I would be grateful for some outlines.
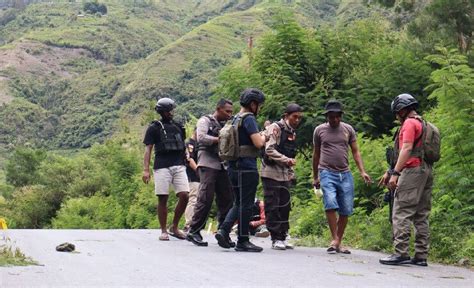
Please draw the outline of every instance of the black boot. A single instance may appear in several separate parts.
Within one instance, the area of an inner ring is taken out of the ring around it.
[[[237,243],[235,249],[236,251],[247,252],[259,252],[263,251],[263,248],[255,245],[249,241],[247,239],[246,241]]]
[[[411,263],[410,258],[410,256],[401,256],[394,254],[387,257],[383,258],[379,260],[380,263],[386,265],[396,265],[409,264]]]
[[[203,239],[199,232],[195,233],[188,233],[186,237],[187,240],[198,246],[208,246],[208,242],[203,241]]]
[[[228,249],[232,247],[231,244],[231,242],[229,234],[222,229],[219,229],[215,235],[215,237],[217,241],[219,246],[223,248]],[[235,247],[235,244],[234,245]]]

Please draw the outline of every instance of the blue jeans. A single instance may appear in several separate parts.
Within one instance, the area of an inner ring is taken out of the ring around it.
[[[353,213],[354,195],[354,183],[352,175],[350,171],[344,172],[336,172],[323,169],[319,171],[321,188],[323,192],[323,201],[325,210],[337,210],[339,215],[349,216]]]
[[[256,192],[259,180],[259,175],[257,170],[241,170],[229,168],[228,171],[232,185],[234,196],[234,201],[233,206],[228,212],[226,217],[220,228],[224,230],[225,232],[230,233],[232,227],[236,221],[239,220],[238,235],[238,242],[244,242],[249,240],[249,224],[252,214],[252,209],[254,204]]]

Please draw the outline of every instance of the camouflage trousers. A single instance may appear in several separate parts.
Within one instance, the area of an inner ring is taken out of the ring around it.
[[[429,216],[431,208],[431,199],[433,180],[432,171],[432,167],[424,163],[421,166],[412,168],[404,168],[398,180],[398,187],[395,193],[393,208],[393,226],[394,246],[396,254],[404,256],[409,256],[409,243],[411,232],[411,226],[414,225],[415,237],[415,257],[421,259],[426,259],[428,255],[429,245]]]

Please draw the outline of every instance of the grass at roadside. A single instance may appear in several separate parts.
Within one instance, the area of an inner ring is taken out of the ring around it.
[[[31,258],[26,256],[18,247],[13,247],[11,244],[9,239],[7,239],[4,244],[0,244],[0,267],[11,266],[19,266],[38,265],[38,263]]]

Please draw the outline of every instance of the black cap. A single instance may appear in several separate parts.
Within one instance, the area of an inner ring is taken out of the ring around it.
[[[297,112],[302,112],[303,110],[303,108],[299,105],[295,103],[291,103],[289,104],[288,104],[284,112],[285,114],[289,114]]]
[[[325,106],[325,110],[327,110],[323,113],[326,114],[330,112],[335,112],[344,113],[343,111],[343,107],[341,103],[339,101],[335,100],[329,100],[327,104]]]

